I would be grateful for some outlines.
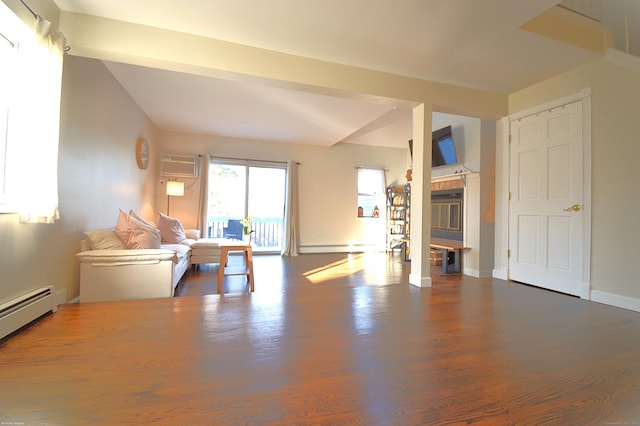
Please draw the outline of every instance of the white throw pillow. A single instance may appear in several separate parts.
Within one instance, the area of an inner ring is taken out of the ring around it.
[[[89,239],[89,245],[92,250],[105,250],[122,249],[126,249],[126,245],[121,240],[113,229],[100,229],[98,230],[88,231],[84,233]]]

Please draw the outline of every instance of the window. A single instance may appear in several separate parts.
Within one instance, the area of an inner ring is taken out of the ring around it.
[[[2,65],[0,68],[0,207],[8,203],[6,192],[7,192],[6,183],[7,151],[7,139],[9,111],[12,83],[15,77],[14,72],[16,66],[17,46],[4,34],[0,33],[0,62]]]
[[[432,228],[451,231],[461,231],[461,202],[432,202]]]
[[[363,168],[358,168],[358,217],[378,217],[381,208],[385,207],[385,173],[383,169]]]
[[[57,170],[60,124],[60,109],[63,56],[66,42],[63,35],[48,25],[38,26],[39,33],[16,16],[4,3],[0,2],[0,193],[0,213],[19,213],[21,223],[51,223],[58,219],[58,193]]]

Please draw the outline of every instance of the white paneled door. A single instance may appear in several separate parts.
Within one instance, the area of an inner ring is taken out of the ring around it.
[[[511,121],[509,229],[509,279],[573,295],[580,295],[584,257],[583,248],[583,149],[582,102],[579,101]]]

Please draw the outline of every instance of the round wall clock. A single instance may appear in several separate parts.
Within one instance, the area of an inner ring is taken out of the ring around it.
[[[141,137],[137,139],[136,150],[136,158],[137,164],[140,169],[146,169],[148,165],[149,155],[149,149],[147,140]]]

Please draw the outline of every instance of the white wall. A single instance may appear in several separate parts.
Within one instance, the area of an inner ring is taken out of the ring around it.
[[[156,170],[141,171],[137,168],[135,158],[135,145],[138,136],[146,136],[150,141],[152,156],[158,155],[154,149],[156,131],[149,121],[99,61],[66,56],[63,75],[59,163],[59,194],[60,220],[53,224],[19,224],[16,215],[0,214],[0,269],[2,277],[0,288],[0,303],[21,295],[44,285],[54,285],[63,302],[78,296],[79,265],[75,257],[84,231],[96,228],[112,228],[115,224],[118,208],[149,211],[155,203],[153,181],[146,178]]]
[[[637,258],[637,243],[640,239],[640,228],[636,225],[640,199],[638,195],[639,178],[637,173],[640,150],[638,139],[637,113],[640,107],[640,59],[631,57],[612,51],[607,59],[600,59],[516,93],[509,97],[511,114],[578,92],[585,87],[592,87],[592,198],[591,299],[640,310],[640,288],[637,271],[633,265]]]
[[[464,116],[440,113],[433,113],[432,124],[433,131],[451,125],[453,137],[459,164],[448,166],[442,166],[432,169],[432,177],[437,177],[452,174],[457,171],[463,170],[475,172],[479,172],[481,165],[481,120],[477,118]]]
[[[242,140],[213,136],[166,132],[161,135],[163,153],[196,155],[208,153],[213,156],[232,158],[274,161],[296,161],[301,163],[299,170],[299,191],[300,243],[302,252],[342,250],[351,243],[362,248],[384,247],[386,225],[384,219],[357,218],[357,166],[373,166],[387,169],[388,184],[404,183],[409,149],[388,148],[339,143],[331,147],[325,147],[261,141]],[[187,189],[184,197],[171,197],[171,215],[180,218],[185,226],[193,227],[197,226],[197,211],[200,180],[184,179]],[[159,184],[157,211],[166,211],[166,197],[163,184]],[[165,180],[157,176],[157,183]]]

